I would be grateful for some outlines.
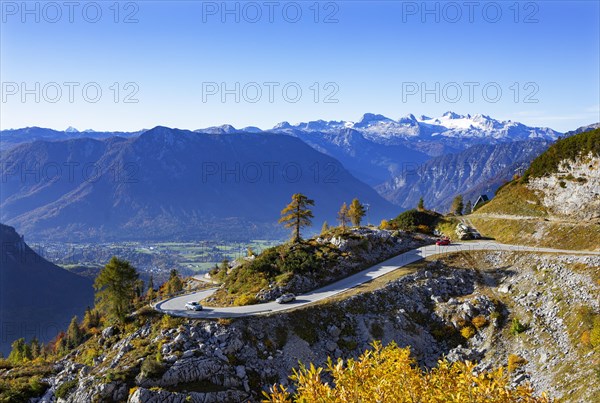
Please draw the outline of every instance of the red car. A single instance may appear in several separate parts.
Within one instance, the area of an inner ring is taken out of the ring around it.
[[[441,238],[436,241],[436,245],[439,246],[450,245],[450,239],[448,238]]]

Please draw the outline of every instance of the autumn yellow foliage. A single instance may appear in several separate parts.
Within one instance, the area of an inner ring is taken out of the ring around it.
[[[476,332],[474,328],[470,326],[465,326],[467,327],[463,327],[460,332],[462,336],[466,339],[469,339],[474,336]]]
[[[329,358],[326,368],[300,365],[290,378],[295,384],[295,392],[291,392],[280,385],[274,385],[269,393],[265,393],[265,402],[276,403],[292,402],[321,403],[389,402],[400,403],[416,402],[431,403],[485,402],[494,403],[509,403],[513,402],[534,403],[544,403],[552,401],[545,396],[534,396],[530,386],[520,386],[513,389],[509,388],[509,381],[503,368],[477,374],[473,373],[474,364],[468,362],[462,363],[450,363],[446,361],[440,361],[437,367],[429,371],[421,370],[410,356],[410,349],[400,348],[392,343],[385,347],[376,341],[372,350],[368,350],[357,359],[350,359],[345,362],[340,359],[334,364]],[[321,380],[325,372],[331,375],[334,386]]]
[[[487,326],[488,322],[484,315],[480,315],[474,318],[473,317],[472,324],[478,329],[480,329],[486,326]]]
[[[519,355],[511,354],[508,356],[508,364],[507,369],[509,372],[513,372],[520,367],[528,363],[528,361]]]

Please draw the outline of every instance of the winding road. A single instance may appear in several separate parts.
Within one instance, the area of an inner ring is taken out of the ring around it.
[[[414,249],[398,255],[355,274],[303,295],[299,295],[294,302],[283,304],[272,302],[253,305],[230,307],[206,307],[201,311],[190,311],[185,309],[185,304],[189,301],[199,301],[213,294],[218,288],[213,288],[164,300],[155,304],[154,308],[160,312],[175,316],[194,318],[228,318],[264,314],[283,311],[314,303],[343,292],[415,262],[434,255],[470,251],[504,251],[527,252],[558,253],[567,254],[600,255],[600,252],[565,250],[537,247],[511,245],[488,241],[478,241],[474,242],[455,243],[447,246],[430,245]]]

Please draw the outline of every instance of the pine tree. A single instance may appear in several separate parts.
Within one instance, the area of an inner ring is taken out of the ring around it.
[[[417,210],[422,211],[424,211],[425,210],[424,201],[423,197],[420,197],[417,207]]]
[[[281,218],[279,219],[279,223],[283,223],[286,228],[293,228],[292,242],[296,243],[301,241],[300,232],[301,228],[304,227],[310,226],[312,222],[311,220],[314,216],[311,210],[308,209],[308,206],[314,206],[314,200],[308,199],[304,194],[297,193],[292,196],[292,200],[281,212]]]
[[[106,314],[108,319],[117,321],[124,322],[126,316],[130,311],[135,293],[135,283],[138,278],[138,274],[135,268],[129,262],[113,257],[96,278],[94,285],[96,292],[97,309]]]
[[[464,211],[465,214],[470,214],[472,211],[472,204],[470,200],[468,200]]]
[[[462,195],[459,195],[454,198],[451,209],[451,212],[455,214],[456,215],[462,215],[464,207]]]
[[[360,203],[358,199],[354,198],[352,201],[348,210],[348,215],[354,227],[355,226],[360,226],[362,219],[366,214],[366,210],[364,206]]]
[[[328,224],[327,221],[324,221],[321,230],[321,235],[322,235],[328,232],[330,229]]]
[[[338,220],[343,230],[345,231],[347,224],[349,221],[349,210],[346,203],[344,202],[341,207],[338,213]]]

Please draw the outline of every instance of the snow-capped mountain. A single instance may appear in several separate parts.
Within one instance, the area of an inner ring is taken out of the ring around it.
[[[289,135],[299,138],[315,149],[339,160],[353,174],[361,180],[373,186],[379,185],[395,177],[407,167],[421,164],[430,158],[460,152],[477,145],[492,145],[529,140],[543,140],[552,141],[562,134],[549,128],[531,127],[512,121],[499,121],[483,114],[469,115],[462,115],[452,112],[446,112],[440,117],[417,116],[409,114],[397,120],[392,119],[380,114],[366,113],[357,121],[332,121],[318,120],[293,124],[285,121],[264,132]],[[256,127],[237,129],[230,125],[195,130],[203,133],[224,134],[262,131]]]
[[[358,122],[340,121],[326,121],[320,120],[292,125],[287,122],[283,122],[275,126],[271,131],[280,132],[300,131],[305,132],[318,132],[327,133],[338,132],[343,129],[351,129],[361,132],[366,138],[379,143],[388,144],[401,143],[407,140],[436,140],[453,139],[470,140],[481,140],[485,142],[514,141],[530,139],[554,140],[562,134],[546,127],[530,127],[520,123],[511,121],[499,121],[483,114],[469,115],[460,115],[453,112],[446,112],[441,117],[435,118],[424,116],[417,118],[412,114],[407,115],[397,120],[392,119],[382,115],[367,113]]]

